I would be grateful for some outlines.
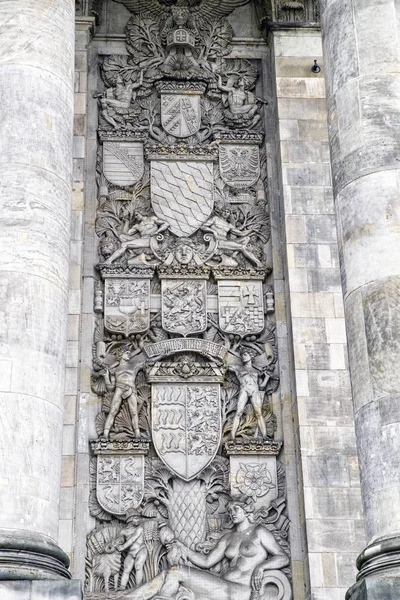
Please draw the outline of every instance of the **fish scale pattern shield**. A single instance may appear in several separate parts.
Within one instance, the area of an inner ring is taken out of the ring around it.
[[[213,173],[213,162],[199,161],[152,161],[151,168],[151,193],[153,210],[158,217],[168,223],[172,232],[179,237],[189,236],[196,232],[211,214],[214,206],[213,189],[214,178]]]

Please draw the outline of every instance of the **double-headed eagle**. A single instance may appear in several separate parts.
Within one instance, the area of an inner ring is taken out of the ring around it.
[[[136,14],[145,13],[149,14],[154,18],[165,18],[171,13],[171,9],[174,7],[190,10],[191,15],[195,17],[213,19],[217,20],[230,14],[235,9],[244,5],[248,4],[249,0],[161,0],[115,0],[124,5],[131,13]]]

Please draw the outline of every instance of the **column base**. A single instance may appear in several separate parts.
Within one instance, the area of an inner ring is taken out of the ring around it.
[[[400,600],[400,576],[383,576],[377,577],[369,577],[360,581],[347,591],[346,600]]]
[[[0,529],[0,580],[33,580],[56,579],[70,579],[71,575],[68,570],[69,558],[51,539],[43,535],[23,530],[8,530]],[[0,600],[4,597],[0,594]]]
[[[62,581],[48,580],[46,581],[0,581],[0,596],[1,600],[82,600],[81,582],[77,580],[71,581]]]

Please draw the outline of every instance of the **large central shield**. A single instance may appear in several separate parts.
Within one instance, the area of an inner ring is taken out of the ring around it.
[[[168,223],[172,232],[179,237],[186,237],[195,233],[210,216],[214,207],[213,188],[214,177],[213,172],[213,163],[204,161],[164,161],[154,160],[151,164],[151,198],[153,210],[158,217]]]
[[[96,489],[97,499],[101,507],[108,512],[115,515],[124,515],[129,508],[135,508],[140,505],[143,498],[144,488],[144,457],[140,455],[138,456],[133,456],[113,455],[97,456],[97,482]]]
[[[161,120],[164,130],[176,137],[181,138],[185,138],[195,134],[199,130],[201,122],[200,94],[167,94],[163,93],[161,97]]]
[[[220,385],[215,383],[159,383],[152,385],[152,430],[153,442],[157,453],[163,462],[178,476],[187,482],[198,475],[208,466],[215,456],[220,443],[221,425]]]

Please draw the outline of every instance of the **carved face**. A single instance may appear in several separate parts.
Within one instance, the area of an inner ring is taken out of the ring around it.
[[[129,518],[127,522],[130,523],[128,524],[135,527],[139,526],[140,522],[139,517],[137,516],[133,516]]]
[[[247,516],[243,508],[240,504],[231,503],[228,509],[231,519],[234,524],[239,524],[243,522],[247,517]]]
[[[242,362],[246,364],[249,363],[251,363],[251,357],[248,352],[244,352],[242,355]]]
[[[192,261],[193,257],[193,250],[189,247],[191,246],[183,245],[179,247],[178,247],[175,254],[176,258],[176,259],[180,264],[185,265],[189,264]]]

